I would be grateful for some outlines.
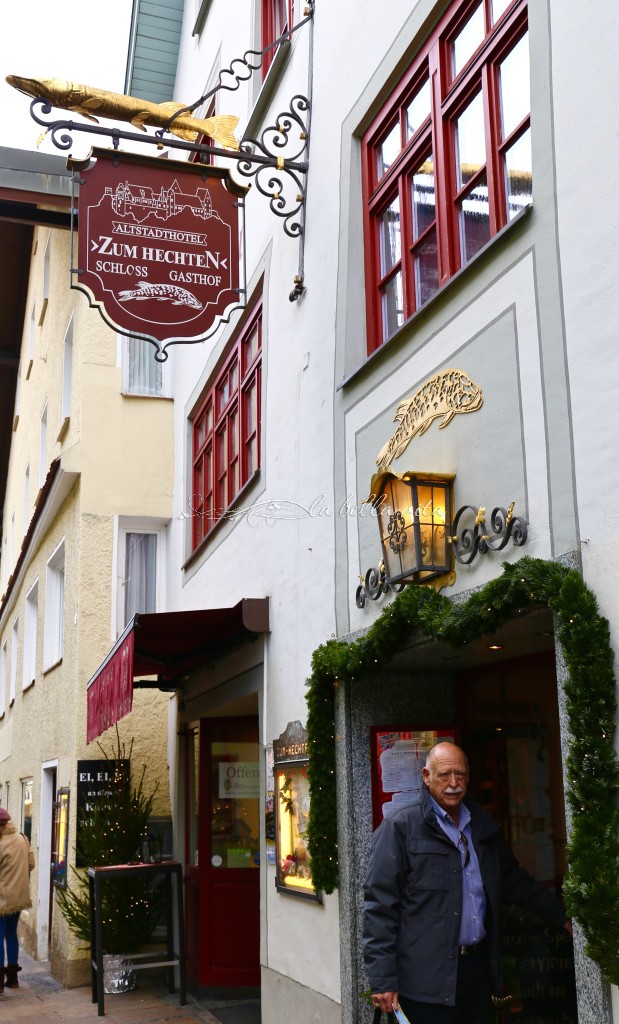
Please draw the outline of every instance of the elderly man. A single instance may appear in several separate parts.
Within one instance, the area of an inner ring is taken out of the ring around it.
[[[500,904],[510,902],[535,914],[549,924],[572,931],[562,902],[520,867],[503,838],[498,824],[466,794],[469,773],[467,755],[453,743],[439,743],[430,751],[423,772],[424,785],[419,802],[406,806],[382,822],[375,834],[365,883],[364,956],[375,1007],[387,1013],[400,1006],[415,1024],[487,1024],[492,992],[500,995]]]

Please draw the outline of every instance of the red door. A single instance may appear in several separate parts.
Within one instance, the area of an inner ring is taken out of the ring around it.
[[[188,979],[199,985],[200,963],[199,850],[200,749],[200,732],[199,725],[188,727],[184,734],[184,816],[185,822],[184,847],[185,914],[186,950],[186,973]]]
[[[197,977],[190,965],[190,977],[202,986],[256,986],[260,984],[259,948],[260,932],[260,871],[260,789],[258,719],[253,717],[203,719],[200,724],[199,791],[199,854],[196,875],[199,917],[192,935],[188,928],[188,943],[198,942]],[[189,911],[188,922],[193,919]]]

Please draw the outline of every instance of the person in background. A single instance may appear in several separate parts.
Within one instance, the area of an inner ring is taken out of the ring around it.
[[[19,986],[17,974],[21,969],[18,963],[19,947],[17,932],[18,921],[22,910],[32,906],[29,889],[29,876],[35,864],[34,855],[27,837],[18,831],[6,809],[0,806],[0,992],[4,991],[6,975],[6,988],[15,988]]]
[[[500,936],[500,905],[507,902],[532,912],[549,924],[573,932],[561,900],[521,868],[502,836],[499,824],[466,794],[469,775],[467,756],[452,743],[439,743],[429,752],[423,772],[423,783],[419,802],[405,807],[383,821],[375,833],[365,882],[364,957],[375,1009],[387,1014],[400,1005],[414,1024],[487,1024],[492,995],[501,1001]]]

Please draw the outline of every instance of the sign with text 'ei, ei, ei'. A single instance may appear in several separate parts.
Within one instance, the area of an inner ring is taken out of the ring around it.
[[[247,190],[233,182],[225,169],[94,149],[87,169],[80,169],[78,267],[73,269],[73,286],[83,290],[109,324],[123,333],[149,336],[159,342],[200,338],[211,331],[232,305],[239,305],[239,199]]]

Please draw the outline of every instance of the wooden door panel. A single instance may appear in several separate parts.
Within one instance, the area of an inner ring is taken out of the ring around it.
[[[236,718],[202,719],[200,734],[200,845],[199,862],[200,912],[200,984],[204,986],[256,986],[260,984],[259,946],[260,942],[260,907],[259,836],[260,794],[256,781],[259,776],[258,718],[252,715]],[[227,765],[232,769],[238,765],[238,777],[229,782]]]
[[[211,962],[208,968],[212,971],[252,971],[254,976],[259,957],[259,931],[255,926],[259,918],[259,891],[253,883],[219,880],[210,886],[208,903],[209,907],[208,922],[210,937]],[[256,981],[248,981],[247,984],[256,984]]]

